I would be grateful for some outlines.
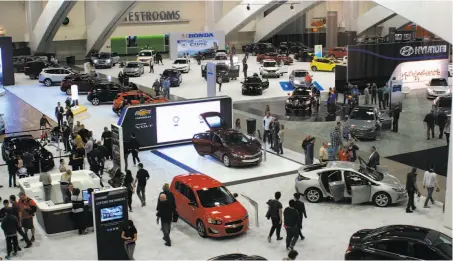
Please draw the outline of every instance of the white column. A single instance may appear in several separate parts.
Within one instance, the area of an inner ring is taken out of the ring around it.
[[[208,31],[213,30],[213,29],[215,25],[223,16],[223,1],[209,0],[205,0],[205,24],[204,31]]]
[[[30,36],[33,32],[33,30],[43,10],[43,3],[40,1],[35,1],[30,0],[26,1],[26,18],[27,22],[28,42],[30,38]]]

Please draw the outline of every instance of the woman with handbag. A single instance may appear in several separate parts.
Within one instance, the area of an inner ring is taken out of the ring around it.
[[[136,229],[132,220],[128,220],[127,224],[124,228],[121,234],[121,238],[123,239],[126,252],[129,258],[129,260],[134,260],[133,256],[134,254],[136,244],[137,236],[137,229]]]
[[[132,176],[132,174],[130,170],[126,170],[126,175],[124,181],[124,187],[126,187],[128,192],[128,201],[129,211],[132,212],[132,205],[131,207],[132,201],[132,195],[133,195],[135,191],[134,180]]]

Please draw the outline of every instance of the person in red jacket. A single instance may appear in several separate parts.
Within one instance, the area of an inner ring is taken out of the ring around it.
[[[305,77],[305,82],[307,83],[311,83],[312,81],[312,77],[307,73]]]

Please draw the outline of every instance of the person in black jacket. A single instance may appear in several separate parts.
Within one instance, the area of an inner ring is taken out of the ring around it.
[[[430,130],[431,132],[431,137],[434,138],[435,136],[435,130],[434,132],[435,124],[435,120],[434,111],[432,110],[425,116],[424,121],[427,125],[427,140],[430,140]]]
[[[1,226],[4,232],[6,240],[7,248],[7,254],[6,259],[9,259],[11,253],[13,250],[13,255],[17,255],[18,250],[20,250],[18,244],[17,232],[19,227],[19,222],[17,218],[12,214],[12,210],[13,209],[9,208],[6,211],[6,215],[1,224]]]
[[[167,198],[168,202],[169,200],[173,205],[176,210],[176,203],[175,198],[173,194],[169,189],[169,187],[170,187],[168,183],[165,183],[162,188],[162,192],[159,193],[159,197],[161,194],[165,194]],[[157,211],[157,206],[156,209]],[[159,204],[159,201],[158,202]]]
[[[444,130],[448,120],[448,117],[444,110],[440,110],[437,115],[436,121],[439,128],[439,139],[441,139],[443,138]]]
[[[69,127],[66,121],[64,121],[62,128],[62,136],[64,147],[65,152],[67,153],[71,152],[71,148],[70,141],[71,132]]]
[[[408,195],[408,201],[406,211],[406,213],[412,213],[416,208],[414,202],[414,196],[416,192],[420,197],[420,194],[416,184],[417,172],[416,174],[417,169],[413,167],[411,172],[407,174],[406,187],[406,188]]]
[[[58,126],[60,128],[63,122],[64,109],[63,106],[61,106],[60,102],[58,102],[56,107],[55,108],[55,116],[57,120]]]
[[[300,198],[301,194],[299,193],[294,193],[295,209],[298,211],[299,215],[299,222],[298,226],[300,239],[302,240],[305,238],[302,233],[302,226],[304,216],[306,219],[307,217],[307,216],[304,202],[300,201]]]
[[[101,139],[103,142],[103,147],[104,145],[107,150],[107,153],[104,155],[106,159],[112,159],[112,139],[111,141],[112,136],[112,132],[106,127],[104,127],[104,131],[102,134]]]
[[[368,166],[369,168],[376,169],[378,164],[379,166],[380,164],[380,156],[378,152],[377,151],[375,146],[372,146],[371,150],[371,154],[369,158]]]
[[[392,111],[393,123],[393,127],[392,131],[396,133],[397,131],[398,133],[398,123],[400,115],[400,108],[398,107],[394,107]]]
[[[163,238],[166,246],[171,246],[171,242],[170,235],[171,225],[175,211],[174,205],[168,200],[166,195],[162,193],[159,197],[159,202],[157,208],[157,212],[156,216],[158,217],[157,221],[158,223],[160,219],[161,224],[161,228],[163,232],[164,236]]]
[[[17,168],[18,162],[17,158],[13,157],[11,159],[7,160],[7,165],[9,176],[9,187],[11,188],[12,186],[17,187],[16,182],[16,173],[18,170],[18,166]]]
[[[386,105],[384,101],[384,89],[383,87],[379,87],[377,91],[378,98],[379,104],[379,109],[383,109],[382,108],[385,110],[386,109]]]
[[[105,162],[109,154],[108,150],[104,145],[103,146],[101,141],[98,141],[97,144],[97,148],[93,149],[95,150],[95,153],[98,157],[99,162],[100,174],[102,177],[104,169],[105,165]]]
[[[283,211],[284,219],[284,224],[286,231],[287,235],[286,240],[286,246],[287,250],[292,250],[294,247],[298,239],[299,233],[298,225],[300,219],[298,211],[295,208],[295,201],[290,199],[289,203],[289,207],[285,208],[284,213]]]
[[[282,225],[282,205],[280,201],[279,200],[281,197],[281,192],[275,192],[274,199],[272,199],[267,202],[268,206],[268,210],[266,215],[267,219],[271,219],[272,223],[272,226],[269,233],[268,238],[268,242],[270,243],[271,242],[271,238],[275,230],[276,232],[277,240],[281,240],[283,239],[280,235],[280,233]]]
[[[247,75],[248,65],[245,59],[243,62],[243,69],[244,79],[247,79]]]
[[[140,164],[140,158],[139,160],[138,154],[140,146],[140,145],[137,139],[136,138],[135,134],[132,133],[129,141],[129,145],[128,147],[131,153],[133,158],[133,163],[135,167],[136,163],[136,159]]]

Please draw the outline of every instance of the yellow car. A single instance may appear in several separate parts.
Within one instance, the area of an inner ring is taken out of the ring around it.
[[[310,63],[310,67],[312,71],[329,71],[333,72],[335,71],[336,63],[329,59],[325,58],[317,58],[319,59],[315,59]]]

